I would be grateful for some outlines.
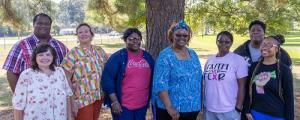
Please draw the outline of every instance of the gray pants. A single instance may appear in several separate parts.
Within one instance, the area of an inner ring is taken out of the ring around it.
[[[240,113],[235,110],[229,111],[231,112],[219,113],[211,112],[207,110],[206,109],[204,119],[207,120],[240,120]]]

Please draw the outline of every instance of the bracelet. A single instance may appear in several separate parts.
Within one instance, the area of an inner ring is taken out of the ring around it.
[[[241,113],[242,111],[242,110],[236,107],[235,108],[236,111]]]

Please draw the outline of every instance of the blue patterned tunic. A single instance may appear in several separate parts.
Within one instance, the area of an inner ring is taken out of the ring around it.
[[[171,101],[172,105],[177,111],[182,112],[186,112],[201,111],[201,93],[202,87],[201,89],[202,79],[202,72],[200,62],[197,55],[194,50],[189,48],[188,51],[190,55],[190,59],[181,60],[177,59],[176,55],[173,50],[169,46],[162,51],[160,53],[157,59],[154,72],[153,85],[153,102],[155,102],[159,108],[165,109],[165,107],[158,95],[159,92],[164,91],[168,91],[170,101]]]

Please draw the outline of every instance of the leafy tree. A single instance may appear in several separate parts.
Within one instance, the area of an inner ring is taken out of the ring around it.
[[[110,26],[114,29],[118,31],[121,31],[125,29],[123,28],[130,27],[134,27],[145,28],[146,19],[145,0],[89,0],[88,3],[87,15],[88,21],[96,22],[100,22],[106,26]]]
[[[60,27],[57,25],[53,25],[52,27],[54,35],[58,35],[60,30]]]
[[[79,24],[83,22],[85,18],[85,1],[83,0],[63,0],[59,2],[59,7],[58,11],[59,11],[57,22],[58,21],[60,27],[75,27]]]
[[[166,38],[166,33],[167,29],[173,20],[183,19],[185,14],[186,21],[192,26],[193,30],[197,32],[199,30],[203,31],[208,28],[212,28],[215,30],[228,30],[240,34],[246,34],[248,29],[248,25],[252,20],[257,19],[265,21],[268,26],[267,33],[284,33],[291,28],[294,22],[299,22],[300,2],[299,0],[185,0],[104,0],[87,0],[87,3],[82,0],[77,0],[73,1],[69,0],[63,0],[61,7],[66,6],[66,10],[59,9],[59,12],[51,0],[27,0],[23,1],[15,0],[1,0],[0,5],[1,23],[8,23],[18,29],[25,28],[26,24],[31,23],[26,18],[31,19],[32,15],[38,12],[45,12],[53,16],[58,16],[63,22],[58,23],[63,23],[70,22],[68,24],[80,23],[84,20],[99,24],[106,26],[110,26],[116,30],[121,31],[128,27],[137,27],[147,32],[146,48],[155,58],[160,50],[169,44]],[[87,7],[85,12],[83,7],[86,3]],[[67,12],[60,15],[58,14],[62,12]],[[186,1],[187,6],[184,5]]]
[[[0,2],[0,6],[1,10],[0,11],[1,17],[0,17],[2,22],[10,23],[14,28],[20,28],[20,27],[22,24],[22,19],[21,15],[17,14],[16,15],[16,10],[12,8],[12,4],[11,0],[3,0]]]
[[[170,43],[167,38],[167,31],[170,26],[172,22],[176,22],[183,19],[184,17],[184,12],[185,0],[146,0],[147,16],[147,20],[146,25],[147,33],[146,50],[148,50],[153,57],[156,58],[161,50],[169,45]]]
[[[111,25],[115,29],[120,31],[128,27],[132,27],[145,28],[144,26],[146,25],[147,40],[146,41],[146,48],[153,56],[155,58],[157,57],[159,52],[165,47],[169,45],[167,38],[167,30],[170,25],[173,21],[177,21],[184,18],[184,10],[185,0],[125,0],[89,0],[88,10],[94,13],[100,14],[101,15],[96,17],[101,22],[107,25]]]
[[[213,28],[216,30],[221,30],[223,29],[233,31],[240,34],[246,34],[248,29],[248,25],[252,20],[257,19],[265,21],[268,27],[267,30],[269,34],[276,33],[285,33],[292,26],[291,21],[299,21],[299,1],[295,0],[221,0],[223,1],[215,0],[203,0],[192,7],[187,9],[187,16],[192,22],[189,23],[194,23],[200,25],[205,25]],[[199,18],[196,22],[195,18]],[[193,25],[193,27],[197,26],[198,25]]]
[[[0,17],[2,22],[11,27],[16,31],[18,32],[18,37],[22,32],[26,32],[32,29],[32,17],[38,13],[42,12],[46,13],[52,17],[56,15],[56,13],[54,9],[55,7],[55,3],[50,0],[4,0],[0,2]]]

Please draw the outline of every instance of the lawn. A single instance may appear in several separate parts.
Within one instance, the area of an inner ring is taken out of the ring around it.
[[[291,31],[293,32],[289,32],[289,34],[285,36],[286,41],[282,47],[288,52],[292,59],[293,65],[294,85],[295,88],[299,89],[300,87],[300,31]],[[204,60],[211,55],[216,54],[217,50],[217,47],[215,43],[216,37],[216,35],[209,35],[207,36],[194,36],[190,44],[190,47],[195,49],[197,52],[200,58],[200,61],[202,58],[202,63],[206,61]],[[231,48],[231,52],[232,51],[249,38],[248,36],[243,36],[235,35],[234,38],[234,42]]]
[[[293,62],[293,72],[294,76],[295,88],[300,88],[300,52],[299,54],[300,48],[300,35],[300,31],[297,32],[293,31],[295,32],[290,32],[286,37],[286,43],[282,47],[287,50],[291,57]],[[217,52],[217,48],[215,43],[216,37],[216,35],[199,36],[195,35],[194,35],[192,40],[189,46],[195,50],[198,54],[202,63],[203,64],[204,64],[206,59],[211,55],[215,54]],[[97,36],[93,41],[93,44],[99,45],[103,47],[106,52],[111,53],[112,53],[125,46],[123,42],[120,38],[120,36],[107,39],[107,37],[102,37]],[[6,73],[4,70],[0,69],[0,110],[6,107],[12,106],[11,105],[11,96],[12,96],[5,77],[6,77],[5,73]],[[65,43],[68,47],[69,48],[71,48],[77,45],[76,38],[75,36],[58,36],[54,38],[56,38],[60,40]],[[12,45],[6,45],[5,50],[3,46],[4,45],[0,45],[0,65],[2,69],[3,63]],[[234,43],[232,47],[232,51],[233,50],[239,45],[243,43],[249,37],[245,36],[234,36]],[[4,38],[0,38],[1,41]]]

